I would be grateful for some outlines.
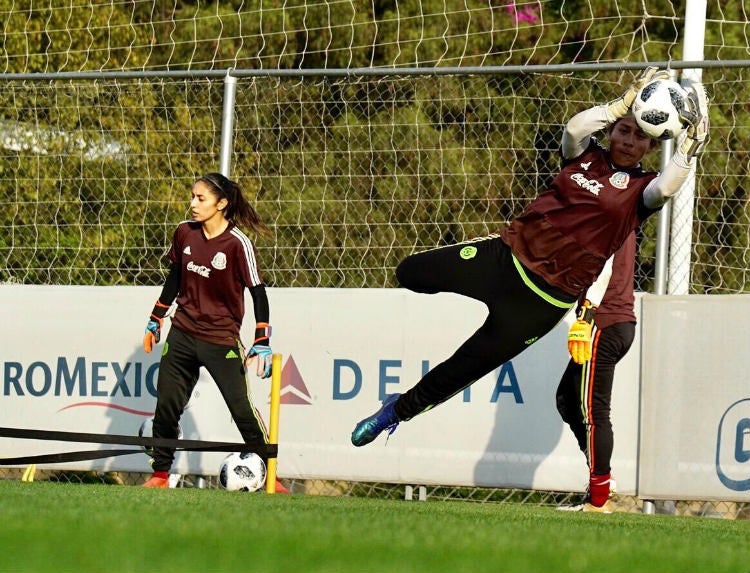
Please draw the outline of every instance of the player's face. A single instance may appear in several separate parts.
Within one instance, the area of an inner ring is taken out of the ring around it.
[[[613,162],[617,167],[626,168],[631,168],[636,166],[642,159],[654,146],[654,141],[638,127],[634,117],[628,116],[618,121],[612,128],[609,134],[610,150],[610,155]]]
[[[224,218],[222,210],[226,205],[226,199],[219,199],[211,188],[204,181],[197,181],[192,189],[190,207],[192,216],[194,221],[205,224],[212,221],[217,221]]]

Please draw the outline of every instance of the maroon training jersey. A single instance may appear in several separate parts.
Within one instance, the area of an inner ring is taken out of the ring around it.
[[[502,233],[502,237],[514,254],[526,267],[549,283],[573,295],[577,295],[594,282],[607,260],[620,246],[627,237],[654,210],[648,210],[643,203],[642,194],[648,183],[658,175],[654,172],[646,172],[639,167],[627,170],[615,168],[610,161],[608,152],[593,137],[587,150],[575,159],[568,161],[552,183],[550,189],[534,199],[523,214],[514,220]]]
[[[636,322],[636,317],[634,311],[634,275],[635,269],[636,233],[632,231],[623,244],[614,255],[612,270],[612,274],[603,298],[595,313],[595,320],[597,327],[601,329],[621,322]]]
[[[181,268],[179,292],[176,300],[178,307],[172,319],[173,326],[199,339],[218,344],[229,346],[236,345],[245,311],[244,290],[263,283],[257,262],[255,246],[231,221],[224,233],[210,239],[205,236],[200,223],[186,221],[180,224],[175,231],[168,258]]]

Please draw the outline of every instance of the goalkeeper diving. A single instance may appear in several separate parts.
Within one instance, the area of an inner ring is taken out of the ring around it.
[[[379,410],[356,424],[350,438],[354,446],[366,446],[385,430],[392,432],[398,424],[439,405],[511,359],[552,330],[588,291],[625,239],[673,196],[687,179],[708,137],[708,104],[704,86],[698,82],[688,88],[689,98],[682,117],[689,124],[676,146],[676,151],[661,173],[643,170],[641,160],[659,144],[640,129],[630,110],[639,89],[653,79],[670,77],[668,73],[649,66],[616,100],[578,112],[566,124],[561,139],[562,168],[545,191],[532,200],[525,211],[499,233],[410,255],[399,264],[395,273],[401,286],[420,293],[454,292],[485,303],[488,313],[484,322],[452,355],[429,371],[409,391],[387,396]],[[578,329],[571,334],[570,349],[574,359],[584,361],[591,357],[591,327],[597,299],[582,303]],[[608,146],[593,136],[600,131],[606,133]]]

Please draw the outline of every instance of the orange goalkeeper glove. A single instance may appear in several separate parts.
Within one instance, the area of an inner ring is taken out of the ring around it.
[[[579,307],[576,320],[570,327],[568,337],[568,349],[573,361],[577,364],[582,364],[591,359],[592,353],[591,339],[595,316],[595,307],[591,306],[590,301],[585,300],[583,304]]]
[[[143,342],[143,348],[146,353],[151,353],[155,344],[156,344],[160,341],[161,333],[161,328],[163,324],[163,319],[170,307],[170,305],[164,305],[158,300],[157,300],[146,327]]]

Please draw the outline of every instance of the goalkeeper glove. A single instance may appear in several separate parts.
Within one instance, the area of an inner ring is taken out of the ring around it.
[[[160,341],[161,333],[161,328],[163,324],[163,320],[171,305],[164,305],[158,300],[157,300],[146,327],[143,342],[143,348],[146,353],[151,353],[155,344]]]
[[[261,378],[267,378],[271,375],[272,353],[271,347],[266,344],[254,344],[248,352],[246,360],[246,365],[249,369],[254,366],[256,375]]]
[[[607,104],[607,114],[611,124],[617,120],[624,117],[630,113],[631,107],[639,90],[651,81],[658,79],[669,79],[671,74],[666,70],[659,71],[657,67],[649,66],[642,73],[628,88],[624,94],[615,100]]]
[[[687,122],[688,126],[679,148],[680,152],[684,154],[689,160],[701,153],[708,136],[709,123],[708,108],[708,100],[705,88],[702,83],[694,83],[688,90],[688,105],[680,114],[681,119]]]
[[[269,343],[271,332],[271,326],[267,323],[257,323],[256,325],[254,342],[246,357],[246,366],[251,369],[254,365],[256,375],[261,378],[267,378],[271,375],[272,351]]]
[[[591,342],[592,332],[595,316],[595,307],[592,307],[590,301],[586,300],[579,308],[576,321],[570,326],[568,337],[568,349],[573,361],[577,364],[582,364],[591,359],[592,353]]]

